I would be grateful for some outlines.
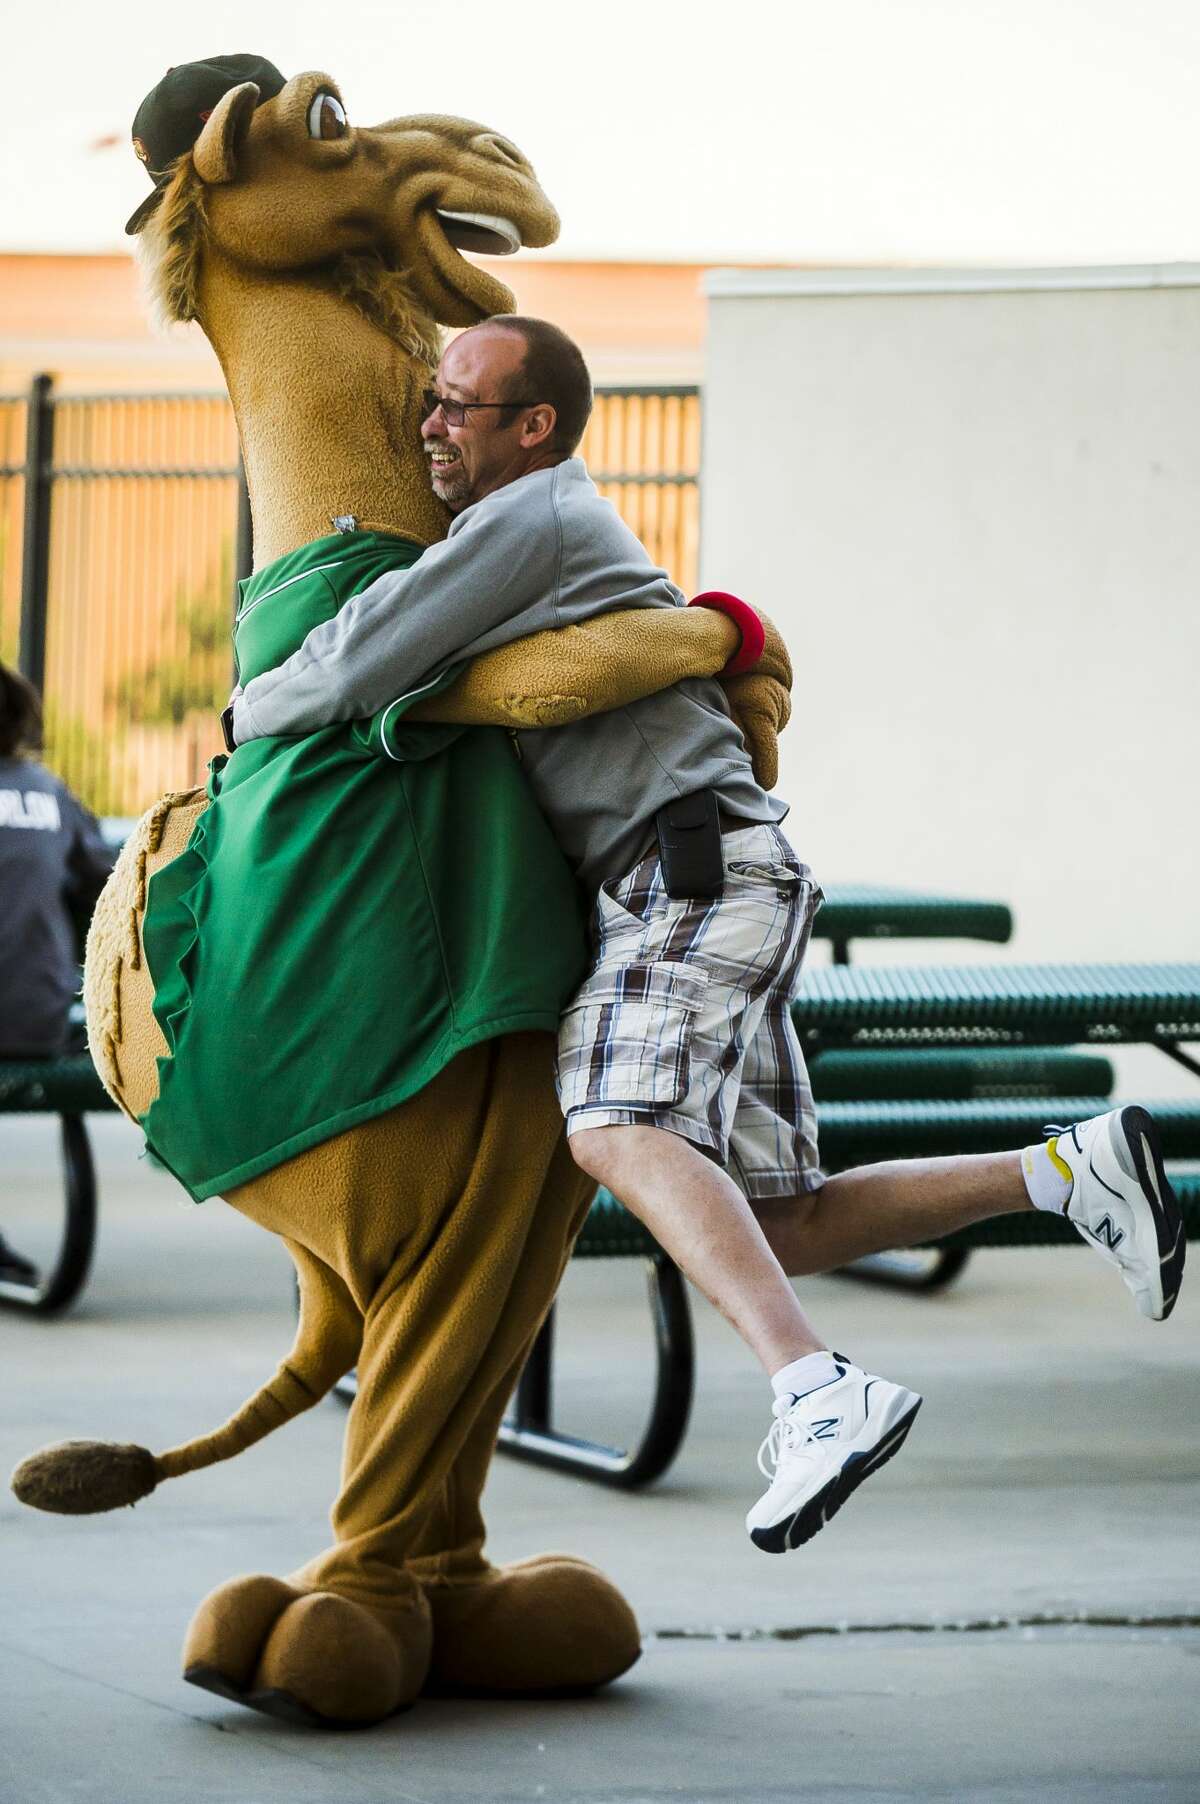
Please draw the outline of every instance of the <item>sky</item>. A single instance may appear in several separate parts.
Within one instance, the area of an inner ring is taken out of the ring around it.
[[[1200,3],[1196,0],[644,0],[338,0],[212,0],[194,15],[137,0],[48,0],[21,10],[20,54],[10,63],[0,117],[0,251],[108,251],[126,248],[122,222],[148,189],[128,144],[135,107],[170,64],[236,50],[266,55],[288,75],[321,68],[337,79],[353,122],[368,124],[408,112],[441,111],[479,120],[512,138],[528,154],[564,225],[551,257],[722,263],[1008,265],[1200,261]]]

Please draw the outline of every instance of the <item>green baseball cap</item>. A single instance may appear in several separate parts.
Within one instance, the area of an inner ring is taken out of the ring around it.
[[[236,53],[173,66],[139,106],[132,125],[133,148],[154,183],[154,191],[135,211],[125,226],[126,234],[138,234],[160,201],[176,159],[191,150],[206,120],[226,92],[248,81],[259,86],[261,102],[275,97],[285,85],[285,78],[274,65],[262,57]]]

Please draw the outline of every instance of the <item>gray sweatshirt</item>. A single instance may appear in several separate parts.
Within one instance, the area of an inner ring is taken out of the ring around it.
[[[429,548],[412,568],[382,576],[310,634],[285,663],[249,682],[234,706],[235,740],[300,734],[331,723],[370,716],[446,667],[542,630],[575,624],[616,609],[685,606],[684,598],[592,482],[581,459],[571,458],[551,468],[532,472],[465,508],[454,520],[444,541]],[[641,701],[561,727],[519,731],[515,736],[528,781],[567,858],[588,892],[628,870],[654,839],[653,817],[664,802],[705,787],[715,789],[724,812],[748,823],[779,821],[788,810],[757,785],[741,734],[730,717],[722,688],[714,679],[684,681]]]

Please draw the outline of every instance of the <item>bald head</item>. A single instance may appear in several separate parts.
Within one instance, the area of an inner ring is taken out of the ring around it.
[[[577,446],[591,409],[591,383],[581,352],[565,334],[547,322],[502,314],[460,334],[444,350],[433,388],[441,403],[423,421],[422,434],[434,491],[455,513],[522,476],[565,460]]]

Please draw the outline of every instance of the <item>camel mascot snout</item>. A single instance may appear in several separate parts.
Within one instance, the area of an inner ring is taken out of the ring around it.
[[[480,1497],[505,1403],[557,1286],[594,1188],[570,1160],[552,1084],[551,1033],[582,971],[585,946],[573,881],[525,791],[506,728],[559,724],[725,666],[739,640],[729,620],[703,610],[649,610],[529,639],[479,660],[391,718],[251,744],[215,762],[206,788],[160,799],[126,844],[92,924],[85,983],[91,1050],[108,1090],[196,1200],[217,1196],[284,1241],[297,1268],[301,1305],[295,1344],[272,1378],[220,1429],[165,1451],[75,1440],[30,1456],[13,1479],[23,1501],[68,1514],[108,1509],[145,1497],[159,1482],[232,1457],[321,1399],[350,1367],[359,1369],[329,1547],[292,1575],[233,1577],[201,1603],[185,1638],[184,1676],[220,1695],[280,1716],[320,1724],[369,1724],[411,1704],[425,1688],[545,1694],[608,1684],[639,1657],[638,1625],[620,1592],[584,1560],[549,1554],[497,1569],[485,1559]],[[431,115],[356,128],[334,80],[315,71],[286,80],[259,59],[216,59],[218,99],[201,107],[165,172],[143,151],[159,185],[134,220],[154,295],[167,319],[197,319],[219,355],[237,417],[253,510],[255,573],[245,587],[234,638],[243,681],[290,655],[310,628],[387,568],[403,568],[444,533],[449,519],[431,493],[419,444],[420,400],[439,353],[439,330],[513,309],[511,292],[461,254],[552,243],[559,221],[519,149],[482,125]],[[748,732],[768,760],[780,712],[769,664],[737,679]]]

